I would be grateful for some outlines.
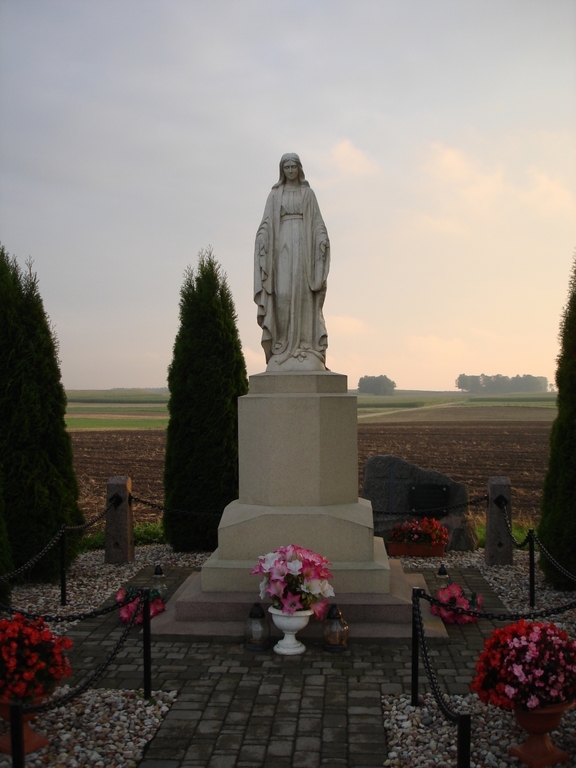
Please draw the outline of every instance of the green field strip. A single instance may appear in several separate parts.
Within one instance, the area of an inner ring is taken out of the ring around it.
[[[92,430],[112,429],[117,430],[140,429],[166,429],[168,422],[168,418],[157,418],[153,419],[149,418],[136,419],[132,418],[119,418],[115,419],[99,418],[95,419],[87,418],[75,418],[67,415],[65,419],[67,430],[81,429]]]
[[[101,414],[126,415],[132,417],[141,415],[144,416],[152,416],[157,413],[159,417],[165,417],[168,411],[167,406],[153,405],[138,405],[134,404],[108,405],[105,404],[89,406],[72,404],[67,404],[67,413],[74,416],[78,414]]]
[[[168,392],[159,393],[143,389],[114,389],[110,390],[66,390],[67,399],[69,403],[101,403],[105,404],[126,403],[167,403],[169,398]]]

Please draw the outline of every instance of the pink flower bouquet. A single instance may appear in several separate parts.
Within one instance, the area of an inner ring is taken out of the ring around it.
[[[138,602],[141,592],[140,588],[130,586],[126,589],[122,588],[116,594],[116,603],[122,603],[127,599],[134,598],[133,600],[119,609],[119,614],[122,621],[127,624],[130,622],[132,617],[138,606]],[[150,589],[150,614],[151,618],[165,610],[165,604],[157,589]],[[143,624],[143,611],[140,610],[134,624]]]
[[[334,596],[334,591],[327,581],[332,575],[328,568],[330,564],[324,557],[310,550],[294,545],[289,545],[277,549],[259,558],[258,564],[250,573],[264,576],[260,584],[260,598],[264,599],[266,595],[270,596],[274,608],[293,615],[298,610],[312,609],[317,619],[323,619],[328,607],[328,598]]]
[[[439,615],[446,624],[462,624],[473,623],[477,621],[476,617],[454,612],[453,609],[457,607],[466,610],[475,610],[480,611],[482,607],[483,601],[482,595],[472,592],[470,600],[465,597],[462,587],[456,584],[449,582],[445,588],[438,590],[436,598],[443,604],[440,606],[433,604],[431,605],[430,612],[435,615]]]

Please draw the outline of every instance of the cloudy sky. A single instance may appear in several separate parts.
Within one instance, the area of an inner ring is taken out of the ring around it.
[[[565,301],[576,236],[576,81],[576,0],[163,0],[0,0],[0,240],[21,261],[33,258],[46,308],[59,338],[63,380],[66,388],[164,387],[178,323],[178,298],[184,270],[209,243],[229,277],[249,374],[265,369],[252,291],[254,237],[283,152],[297,151],[320,205],[331,239],[332,261],[325,312],[329,338],[328,367],[348,375],[350,387],[363,375],[387,374],[402,389],[452,389],[458,373],[554,376],[559,318]]]

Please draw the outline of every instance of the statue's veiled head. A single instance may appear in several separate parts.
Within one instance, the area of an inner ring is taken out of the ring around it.
[[[286,183],[286,175],[284,169],[284,165],[287,163],[292,163],[297,165],[298,169],[298,178],[300,183],[308,187],[308,182],[305,181],[305,176],[299,156],[295,153],[285,153],[280,160],[279,169],[279,180],[273,187],[278,187]]]

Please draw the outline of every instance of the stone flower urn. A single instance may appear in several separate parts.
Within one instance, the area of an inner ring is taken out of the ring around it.
[[[529,735],[526,742],[508,748],[508,753],[517,758],[530,768],[543,768],[567,761],[571,758],[570,754],[556,747],[550,739],[549,733],[559,727],[563,713],[573,708],[576,702],[560,702],[560,703],[534,709],[529,711],[517,708],[514,713],[517,722]]]
[[[306,649],[305,645],[298,641],[295,636],[297,632],[306,627],[314,611],[310,609],[294,611],[294,614],[286,613],[271,606],[268,609],[272,617],[274,624],[284,633],[284,637],[274,646],[273,650],[280,655],[296,655],[303,654]]]

